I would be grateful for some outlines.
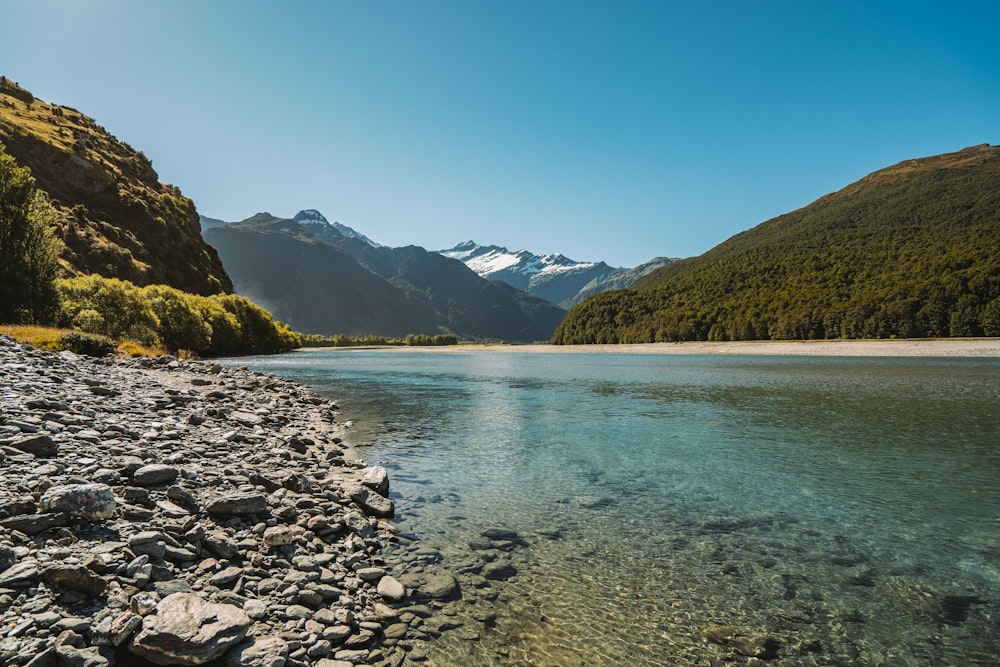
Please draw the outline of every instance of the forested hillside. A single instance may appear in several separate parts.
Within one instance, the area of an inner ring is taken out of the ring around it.
[[[572,310],[551,338],[557,344],[705,340],[1000,336],[1000,147],[981,145],[954,153],[906,161],[874,173],[799,210],[775,218],[731,238],[701,256],[668,265],[640,279],[631,289],[599,294]]]

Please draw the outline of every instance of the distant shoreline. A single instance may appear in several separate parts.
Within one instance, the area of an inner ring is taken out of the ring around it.
[[[429,347],[395,346],[355,348],[305,348],[310,349],[356,349],[460,354],[464,353],[503,352],[575,354],[597,353],[612,354],[732,355],[863,357],[944,357],[967,358],[1000,358],[1000,338],[965,338],[959,339],[849,340],[767,341],[654,343],[609,345],[489,344],[465,344],[454,346]]]

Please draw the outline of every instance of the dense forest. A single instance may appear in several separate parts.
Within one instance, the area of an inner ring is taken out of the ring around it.
[[[557,344],[624,343],[696,340],[719,340],[1000,336],[1000,148],[984,145],[945,155],[904,162],[872,174],[838,192],[733,237],[703,255],[668,265],[640,279],[631,289],[599,294],[572,310],[551,338]]]

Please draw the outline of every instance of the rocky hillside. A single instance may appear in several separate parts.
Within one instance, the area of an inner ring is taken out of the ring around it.
[[[349,237],[315,211],[303,211],[292,219],[281,219],[266,213],[205,231],[205,238],[216,246],[240,293],[245,294],[271,310],[275,316],[306,333],[399,336],[414,334],[453,333],[465,339],[489,339],[524,343],[547,339],[566,313],[562,308],[497,281],[484,280],[458,261],[412,246],[397,249],[378,245],[354,231]]]
[[[701,256],[673,263],[639,279],[631,289],[599,294],[574,309],[552,337],[555,343],[616,343],[686,340],[708,340],[1000,336],[1000,147],[984,144],[948,154],[906,161],[878,171],[803,208],[768,221],[735,236]]]
[[[571,308],[589,296],[610,289],[620,289],[628,287],[640,276],[672,261],[666,258],[658,258],[633,269],[611,267],[604,262],[583,262],[572,260],[559,253],[538,255],[526,250],[511,251],[505,247],[493,245],[482,246],[470,240],[449,249],[436,251],[441,255],[461,261],[482,277],[492,280],[500,280],[516,288],[567,308]]]
[[[74,109],[44,102],[6,78],[0,78],[0,141],[20,165],[30,167],[38,187],[46,192],[59,212],[65,249],[62,258],[63,267],[71,274],[97,274],[129,280],[139,285],[164,284],[192,293],[205,295],[232,291],[232,284],[214,249],[202,240],[198,215],[193,204],[176,187],[160,183],[148,157],[111,135],[92,119]]]

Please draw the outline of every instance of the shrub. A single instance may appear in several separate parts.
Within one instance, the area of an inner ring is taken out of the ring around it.
[[[75,353],[89,356],[100,357],[115,352],[116,344],[111,339],[104,336],[75,331],[71,331],[61,334],[58,342],[61,347]]]

